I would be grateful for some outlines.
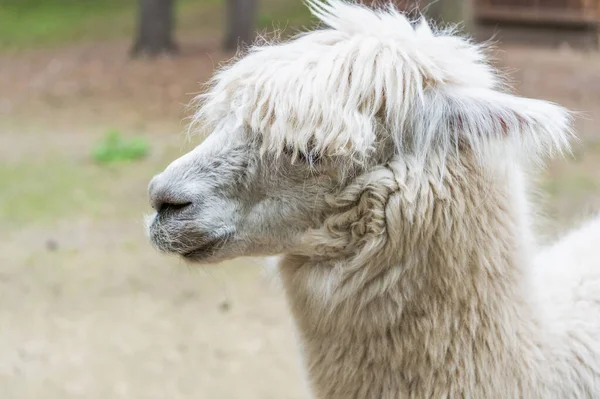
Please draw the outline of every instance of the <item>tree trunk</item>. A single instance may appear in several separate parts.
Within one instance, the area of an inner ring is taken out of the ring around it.
[[[137,33],[137,37],[131,52],[133,56],[145,55],[153,57],[162,54],[171,54],[177,52],[177,47],[172,37],[174,21],[174,0],[139,0],[139,11]]]
[[[255,25],[257,4],[257,0],[227,0],[227,22],[226,20],[227,30],[224,45],[225,50],[235,50],[239,44],[251,44],[255,36]]]

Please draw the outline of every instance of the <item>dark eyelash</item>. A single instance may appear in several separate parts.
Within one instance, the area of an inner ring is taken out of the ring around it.
[[[306,163],[312,165],[316,164],[320,159],[320,155],[316,152],[311,150],[308,153],[300,151],[296,152],[294,157],[294,152],[293,148],[285,146],[283,153],[292,158],[300,162]]]

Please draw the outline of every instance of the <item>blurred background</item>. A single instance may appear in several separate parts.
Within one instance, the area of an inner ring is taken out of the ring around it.
[[[219,64],[230,58],[239,44],[252,42],[256,31],[268,36],[279,29],[283,38],[315,23],[300,0],[0,0],[0,397],[7,399],[108,398],[218,398],[304,398],[301,367],[282,293],[261,274],[261,259],[242,259],[216,266],[193,268],[176,259],[159,255],[150,247],[144,234],[142,215],[150,210],[145,193],[149,178],[197,143],[185,141],[186,105]],[[571,156],[552,161],[537,180],[537,207],[544,220],[538,232],[547,241],[600,210],[600,58],[598,43],[600,0],[440,0],[431,4],[421,1],[420,8],[441,24],[463,21],[462,28],[478,40],[493,38],[498,42],[495,62],[507,73],[519,94],[555,101],[581,113],[576,123],[579,136]],[[397,1],[399,7],[414,12],[416,3]]]

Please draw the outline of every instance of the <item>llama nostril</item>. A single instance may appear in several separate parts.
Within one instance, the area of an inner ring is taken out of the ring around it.
[[[152,179],[148,188],[149,198],[151,206],[159,213],[173,213],[182,211],[192,205],[192,202],[187,194],[181,190],[176,190],[174,186],[170,184],[168,180],[164,178],[164,174],[159,174]]]

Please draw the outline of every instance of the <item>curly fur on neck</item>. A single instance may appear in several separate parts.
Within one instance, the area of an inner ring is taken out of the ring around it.
[[[513,204],[523,192],[514,167],[501,163],[483,170],[475,157],[465,156],[449,163],[430,162],[420,172],[415,166],[419,160],[397,158],[360,176],[328,202],[336,209],[321,228],[309,232],[298,250],[284,258],[280,266],[284,284],[298,328],[315,397],[326,399],[377,399],[438,397],[511,398],[589,397],[600,380],[600,371],[589,372],[600,356],[600,351],[580,349],[590,341],[589,332],[570,332],[568,339],[559,331],[547,331],[546,321],[538,314],[536,302],[528,297],[530,280],[529,257],[525,236],[528,226]],[[440,180],[440,167],[446,170]]]

